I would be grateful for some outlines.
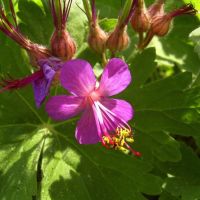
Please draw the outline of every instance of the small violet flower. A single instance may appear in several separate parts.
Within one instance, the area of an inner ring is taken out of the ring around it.
[[[3,78],[3,79],[0,83],[0,93],[5,91],[8,90],[12,90],[25,87],[26,86],[32,84],[33,86],[35,101],[37,107],[40,107],[42,103],[45,99],[46,97],[49,93],[49,91],[54,79],[55,79],[57,74],[59,75],[59,71],[64,63],[59,59],[54,57],[51,57],[47,59],[41,59],[38,63],[41,69],[37,71],[32,74],[20,79],[14,79],[8,78],[10,79]]]
[[[66,120],[75,116],[82,112],[81,118],[78,122],[75,135],[80,144],[93,144],[101,141],[104,146],[108,148],[112,148],[120,150],[124,152],[132,152],[135,156],[140,156],[140,153],[132,149],[127,142],[133,142],[132,132],[131,127],[126,123],[133,118],[133,108],[129,103],[123,100],[110,98],[110,97],[119,93],[125,89],[131,83],[131,75],[127,64],[119,58],[113,58],[108,63],[104,70],[99,83],[97,81],[91,66],[88,62],[78,59],[67,61],[62,67],[60,75],[61,85],[72,94],[70,95],[63,95],[51,97],[46,106],[46,110],[50,117],[56,120]]]
[[[54,57],[50,57],[52,58],[40,60],[39,63],[41,69],[43,73],[43,76],[38,78],[32,82],[34,93],[35,100],[37,108],[38,107],[40,107],[42,103],[48,95],[50,90],[50,88],[57,73],[59,74],[59,70],[62,68],[63,64],[63,62],[59,59]]]

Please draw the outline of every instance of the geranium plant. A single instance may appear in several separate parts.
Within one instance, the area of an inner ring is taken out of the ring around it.
[[[5,200],[51,200],[73,199],[130,200],[200,200],[200,175],[199,171],[200,161],[200,117],[199,113],[200,95],[200,88],[199,45],[200,39],[199,26],[200,22],[199,13],[199,2],[195,0],[182,0],[176,1],[162,0],[25,0],[0,0],[0,145],[0,199]]]

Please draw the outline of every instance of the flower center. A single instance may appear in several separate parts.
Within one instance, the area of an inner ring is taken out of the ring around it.
[[[91,92],[89,96],[93,101],[98,101],[100,98],[99,93],[95,90]]]

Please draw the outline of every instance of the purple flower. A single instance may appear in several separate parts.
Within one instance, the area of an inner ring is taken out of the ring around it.
[[[48,94],[53,80],[56,74],[57,72],[58,74],[63,64],[59,59],[52,57],[48,58],[50,59],[43,59],[38,62],[40,69],[32,74],[20,79],[10,79],[12,78],[7,79],[3,78],[3,81],[0,82],[0,89],[0,93],[5,91],[8,90],[12,90],[25,87],[26,86],[30,84],[34,85],[33,86],[34,94],[36,105],[38,107],[40,107],[42,103],[45,99]]]
[[[45,100],[46,96],[48,96],[51,85],[55,75],[58,70],[61,69],[61,68],[63,64],[59,59],[52,57],[48,59],[39,60],[39,64],[43,72],[43,76],[38,78],[32,82],[33,86],[34,94],[36,105],[38,107],[40,107],[43,101]]]
[[[75,116],[82,112],[81,118],[78,122],[75,135],[80,144],[93,144],[101,141],[104,146],[125,151],[130,151],[139,157],[140,153],[133,150],[127,143],[133,141],[132,132],[131,128],[127,123],[133,116],[134,111],[131,105],[127,102],[123,100],[110,98],[109,97],[117,94],[124,90],[131,82],[131,75],[127,64],[119,58],[114,58],[109,61],[102,74],[100,82],[96,80],[94,73],[90,64],[83,60],[77,59],[66,62],[63,66],[61,70],[60,78],[62,86],[72,94],[68,96],[66,95],[55,96],[50,98],[46,105],[46,110],[50,117],[51,117],[55,120],[66,120]]]

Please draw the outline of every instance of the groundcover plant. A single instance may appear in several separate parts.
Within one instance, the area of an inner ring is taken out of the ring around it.
[[[0,0],[0,163],[0,199],[5,200],[81,200],[99,200],[200,200],[200,195],[200,77],[200,31],[199,0],[51,0]]]

